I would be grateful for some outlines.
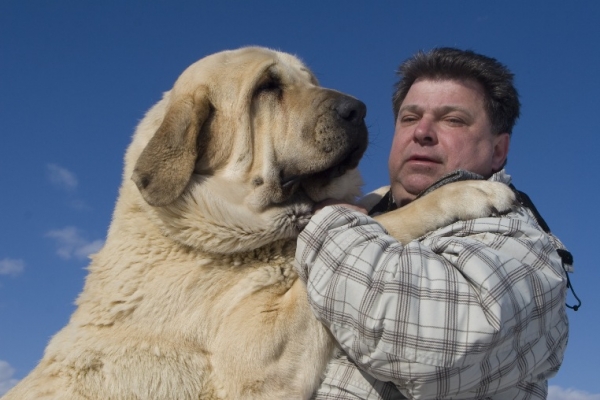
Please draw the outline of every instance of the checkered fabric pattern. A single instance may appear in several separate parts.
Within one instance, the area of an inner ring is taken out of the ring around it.
[[[556,248],[564,248],[558,239],[542,230],[528,210],[521,208],[503,216],[456,222],[404,246],[386,234],[383,227],[365,215],[338,206],[325,208],[314,217],[299,237],[296,256],[298,273],[307,283],[309,301],[315,314],[330,330],[343,350],[330,362],[324,381],[314,399],[395,399],[400,398],[431,399],[546,399],[547,380],[557,372],[562,362],[568,336],[568,322],[565,308],[566,274]],[[510,183],[510,177],[501,172],[491,179]]]

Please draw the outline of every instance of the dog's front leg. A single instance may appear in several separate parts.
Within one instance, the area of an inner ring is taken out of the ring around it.
[[[375,217],[375,219],[385,227],[389,234],[402,243],[405,244],[424,235],[429,232],[448,225],[459,220],[466,220],[485,217],[505,213],[512,209],[516,203],[515,196],[511,189],[505,184],[496,182],[470,180],[451,183],[441,187],[401,208]]]

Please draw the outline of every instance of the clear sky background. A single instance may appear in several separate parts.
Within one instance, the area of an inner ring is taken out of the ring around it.
[[[499,59],[513,70],[523,106],[513,137],[508,169],[517,187],[529,194],[550,226],[574,254],[576,272],[570,277],[584,306],[577,312],[569,311],[571,336],[563,367],[551,383],[550,399],[599,400],[600,298],[598,176],[600,138],[600,1],[354,1],[314,0],[294,1],[42,1],[0,0],[0,395],[37,365],[49,338],[67,322],[86,275],[87,256],[103,244],[121,179],[123,155],[137,122],[188,65],[207,54],[246,45],[261,45],[297,54],[312,68],[322,84],[354,95],[367,103],[371,144],[361,164],[366,192],[387,183],[387,156],[393,130],[391,96],[397,65],[414,52],[440,46],[467,48]]]

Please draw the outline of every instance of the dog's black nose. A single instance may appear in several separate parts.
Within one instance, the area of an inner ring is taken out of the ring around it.
[[[362,101],[349,97],[345,97],[340,99],[338,103],[335,107],[337,114],[344,120],[349,122],[354,125],[358,125],[363,123],[366,115],[366,105]]]

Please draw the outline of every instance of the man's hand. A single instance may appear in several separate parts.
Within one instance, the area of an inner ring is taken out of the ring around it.
[[[315,214],[323,208],[327,206],[337,205],[345,207],[351,210],[357,211],[368,215],[368,211],[362,207],[346,203],[340,200],[332,199],[327,199],[315,204],[313,208],[313,214]]]

